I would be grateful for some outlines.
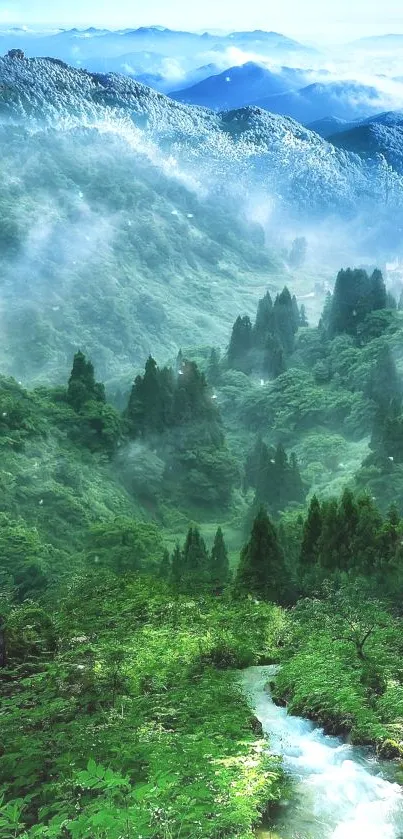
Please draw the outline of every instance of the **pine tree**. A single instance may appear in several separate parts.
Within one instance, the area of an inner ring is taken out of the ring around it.
[[[259,300],[256,318],[253,328],[253,346],[255,350],[263,350],[266,346],[267,340],[273,330],[273,303],[269,292],[267,291],[263,298]]]
[[[340,568],[340,525],[339,508],[336,499],[331,499],[323,502],[321,510],[322,512],[322,527],[318,547],[319,564],[323,569],[334,570]]]
[[[373,311],[385,308],[387,301],[386,291],[380,271],[374,271],[370,278],[364,269],[348,269],[339,271],[336,281],[330,313],[328,331],[331,338],[339,334],[346,333],[356,337],[358,326],[363,323],[367,315]]]
[[[298,305],[297,299],[295,295],[293,295],[292,298],[293,320],[295,333],[296,332],[297,332],[300,325],[300,311]]]
[[[240,596],[250,594],[262,599],[281,603],[284,594],[285,580],[285,574],[284,559],[275,528],[263,508],[261,508],[253,524],[251,536],[249,541],[242,550],[236,577],[234,590],[236,595]]]
[[[276,379],[287,370],[284,351],[279,339],[276,335],[272,336],[269,335],[267,340],[263,358],[262,369],[262,373],[270,379]]]
[[[389,345],[385,343],[380,349],[374,366],[371,372],[368,385],[368,395],[376,404],[381,413],[386,417],[392,406],[396,408],[400,408],[402,401],[402,386],[393,357],[392,352]]]
[[[149,356],[145,366],[144,377],[137,376],[132,388],[126,413],[131,435],[135,437],[144,437],[161,433],[164,429],[164,414],[161,381],[161,374],[153,357]],[[168,379],[167,373],[164,373],[164,378]]]
[[[171,563],[169,551],[165,548],[163,555],[160,565],[159,570],[159,577],[164,580],[168,580],[171,575]]]
[[[183,553],[181,549],[179,544],[177,543],[173,552],[171,560],[170,578],[170,582],[177,588],[179,587],[182,580],[184,568],[184,562]]]
[[[289,290],[286,286],[281,293],[276,298],[273,308],[275,333],[279,340],[286,355],[290,355],[294,351],[295,338],[295,334],[298,328],[298,324],[296,324],[294,308]]]
[[[207,589],[209,584],[210,560],[204,540],[197,527],[190,527],[188,532],[183,551],[183,567],[182,584],[185,591],[199,591]]]
[[[371,310],[373,311],[387,308],[387,293],[382,273],[379,269],[375,269],[372,274],[370,279],[371,291]]]
[[[308,327],[309,325],[306,313],[305,305],[303,304],[302,304],[299,311],[299,323],[300,327]]]
[[[330,331],[330,321],[332,316],[333,300],[332,294],[329,290],[326,295],[324,306],[318,327],[323,335],[326,336]]]
[[[239,316],[235,322],[233,329],[227,355],[228,365],[230,368],[248,374],[251,372],[252,329],[252,325],[249,316]]]
[[[303,502],[306,496],[306,490],[301,475],[297,458],[295,453],[291,453],[288,470],[289,475],[288,486],[288,501],[294,501],[299,503]]]
[[[217,594],[221,594],[229,580],[229,563],[228,554],[221,528],[219,527],[216,533],[211,555],[210,574],[212,590]]]
[[[75,354],[71,373],[68,384],[67,395],[67,399],[70,405],[78,412],[82,410],[85,404],[91,401],[95,401],[104,403],[106,401],[105,390],[103,385],[95,381],[94,368],[91,361],[87,361],[86,356],[80,351]]]
[[[221,354],[219,349],[212,348],[209,359],[207,370],[207,379],[210,385],[216,386],[220,382],[221,376]]]
[[[306,520],[304,526],[300,557],[300,563],[303,569],[307,569],[311,568],[317,564],[319,557],[319,546],[323,523],[321,507],[316,495],[314,495],[311,500]]]

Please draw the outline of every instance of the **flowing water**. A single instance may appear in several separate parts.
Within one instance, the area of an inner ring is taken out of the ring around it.
[[[393,765],[381,764],[369,751],[348,745],[338,738],[326,735],[310,721],[288,715],[286,710],[275,705],[265,687],[268,681],[275,673],[276,667],[251,667],[242,674],[242,684],[270,742],[270,752],[282,756],[284,768],[294,782],[295,794],[289,804],[281,806],[272,826],[257,832],[258,839],[369,839],[403,839],[403,791],[401,786],[388,779],[393,771]]]

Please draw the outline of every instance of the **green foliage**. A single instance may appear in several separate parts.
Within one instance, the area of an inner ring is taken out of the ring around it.
[[[174,597],[161,582],[150,579],[117,579],[98,572],[88,577],[75,578],[63,593],[61,606],[54,615],[56,645],[41,648],[40,667],[31,666],[29,679],[10,670],[2,701],[8,724],[2,732],[2,757],[0,776],[5,792],[1,816],[1,835],[82,839],[89,836],[104,839],[138,836],[160,839],[162,835],[205,839],[249,837],[268,804],[281,798],[282,775],[278,760],[269,756],[256,737],[252,715],[232,673],[224,669],[256,662],[262,656],[275,658],[284,620],[279,610],[266,604],[245,604]]]
[[[87,556],[89,563],[108,568],[120,574],[140,569],[146,564],[152,567],[161,551],[161,535],[156,525],[123,517],[118,517],[112,521],[107,521],[92,526],[89,531]]]
[[[239,596],[252,595],[258,598],[274,602],[283,602],[285,593],[285,572],[284,559],[275,528],[264,510],[261,509],[254,521],[249,542],[243,548],[235,580],[235,594]]]
[[[328,732],[351,734],[352,742],[381,744],[389,738],[403,740],[403,727],[395,724],[401,713],[401,692],[399,683],[401,678],[401,621],[391,616],[387,604],[379,601],[373,594],[365,579],[361,578],[355,586],[347,581],[337,589],[329,588],[321,593],[321,599],[302,600],[291,614],[287,646],[284,651],[284,662],[276,680],[275,693],[277,698],[288,701],[290,712],[313,718],[323,725]]]
[[[329,332],[331,337],[345,332],[353,336],[357,336],[357,330],[359,326],[371,312],[387,308],[387,300],[386,291],[381,272],[376,269],[370,277],[364,269],[348,269],[339,271],[337,278],[329,316]]]

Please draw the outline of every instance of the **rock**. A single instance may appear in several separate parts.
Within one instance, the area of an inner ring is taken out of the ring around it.
[[[397,742],[391,739],[387,739],[377,746],[377,754],[381,759],[390,760],[403,757],[403,747]]]
[[[257,718],[253,716],[251,719],[251,726],[253,733],[262,737],[264,736],[263,728],[261,723]]]

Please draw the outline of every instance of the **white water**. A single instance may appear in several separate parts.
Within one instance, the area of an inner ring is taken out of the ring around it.
[[[384,767],[367,751],[346,744],[338,738],[326,735],[309,721],[288,715],[286,709],[275,706],[264,686],[275,673],[276,667],[251,667],[241,676],[243,688],[250,698],[251,704],[269,739],[270,752],[282,756],[285,770],[294,779],[295,797],[289,805],[280,808],[280,813],[270,830],[257,833],[261,838],[274,836],[280,839],[403,839],[403,796],[401,787],[383,777]]]

